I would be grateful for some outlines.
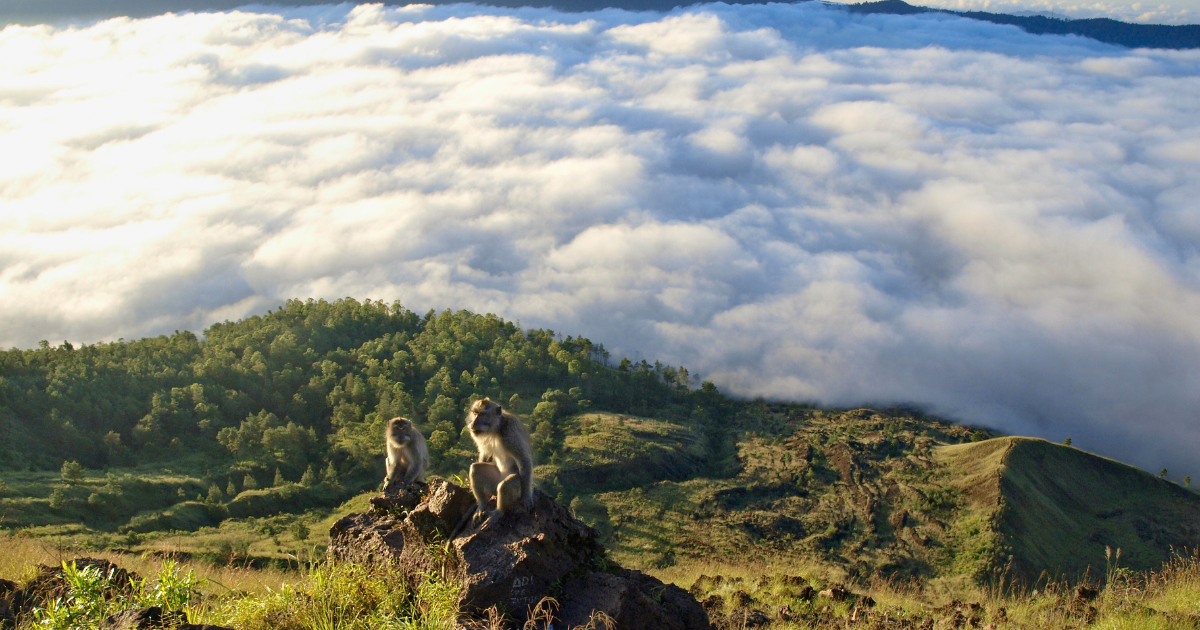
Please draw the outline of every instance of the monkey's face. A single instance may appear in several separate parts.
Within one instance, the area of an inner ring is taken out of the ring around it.
[[[412,424],[407,420],[402,420],[398,419],[392,421],[390,429],[390,435],[392,440],[402,445],[407,445],[411,440],[411,436]]]
[[[476,435],[488,433],[493,433],[499,430],[502,417],[502,407],[486,398],[479,401],[472,407],[471,418],[469,424],[470,430]]]

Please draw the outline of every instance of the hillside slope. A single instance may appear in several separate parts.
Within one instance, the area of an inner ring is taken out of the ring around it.
[[[963,512],[986,516],[992,536],[993,566],[1007,564],[1007,556],[1012,555],[1012,572],[1015,577],[1034,580],[1042,572],[1073,577],[1102,574],[1106,566],[1105,547],[1122,550],[1120,565],[1139,570],[1158,569],[1174,550],[1195,549],[1200,542],[1200,496],[1131,466],[1066,446],[1031,438],[1005,437],[974,443],[935,448],[935,459],[951,471],[950,478],[966,499]]]
[[[578,471],[579,483],[564,474],[556,478],[559,491],[574,499],[571,507],[609,536],[607,544],[620,561],[647,568],[710,562],[740,565],[749,562],[819,566],[848,577],[881,574],[927,578],[1038,580],[1044,570],[1052,577],[1103,576],[1106,546],[1121,550],[1120,566],[1139,570],[1160,568],[1175,550],[1194,549],[1200,542],[1200,495],[1132,467],[1069,447],[1031,438],[1000,437],[900,410],[820,410],[790,405],[764,405],[737,415],[737,467],[730,475],[707,472],[682,426],[603,414],[588,414],[598,440],[588,445],[588,435],[568,436],[566,454],[556,470]],[[625,445],[605,452],[604,464],[583,481],[581,461],[592,461],[603,444]],[[650,426],[660,439],[638,441]]]

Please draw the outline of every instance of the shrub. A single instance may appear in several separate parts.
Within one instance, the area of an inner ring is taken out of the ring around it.
[[[61,470],[61,476],[63,480],[68,483],[74,483],[83,480],[85,475],[83,467],[76,461],[67,461],[63,463]]]
[[[61,488],[55,488],[51,493],[49,497],[49,507],[52,509],[57,510],[62,508],[65,502],[65,495]]]
[[[33,611],[34,627],[52,630],[73,630],[98,627],[106,616],[127,608],[157,606],[169,611],[183,611],[190,620],[197,616],[194,606],[198,599],[200,581],[190,569],[185,575],[174,560],[168,558],[163,563],[155,581],[149,585],[146,579],[132,582],[132,593],[124,592],[130,597],[114,597],[115,584],[113,572],[106,574],[93,564],[79,569],[74,562],[62,562],[62,572],[67,591],[61,596],[47,602],[45,606]]]

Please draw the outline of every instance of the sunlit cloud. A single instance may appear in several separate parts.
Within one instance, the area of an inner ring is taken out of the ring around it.
[[[1074,443],[1148,466],[1187,470],[1199,463],[1200,355],[1200,51],[1128,51],[1073,37],[1032,36],[1017,29],[945,16],[854,15],[815,3],[755,6],[704,5],[666,14],[607,11],[579,14],[466,6],[255,8],[234,12],[107,20],[85,28],[7,27],[0,35],[0,334],[4,346],[32,347],[40,339],[90,342],[156,334],[259,313],[291,297],[399,299],[413,310],[465,308],[590,337],[617,354],[678,363],[736,393],[837,404],[913,402],[962,420]]]

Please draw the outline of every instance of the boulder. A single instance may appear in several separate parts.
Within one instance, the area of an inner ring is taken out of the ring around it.
[[[9,601],[12,613],[17,619],[29,613],[32,609],[42,606],[47,602],[63,596],[68,592],[69,588],[61,566],[40,565],[34,578],[20,588],[9,593],[5,598]],[[125,597],[132,593],[134,580],[139,579],[136,573],[129,572],[104,559],[81,557],[67,562],[73,563],[78,571],[93,566],[110,582],[103,596],[107,599]]]
[[[840,602],[846,600],[850,594],[848,590],[841,584],[835,584],[827,589],[823,590],[818,593],[818,596]]]
[[[13,610],[11,604],[8,599],[0,599],[0,629],[15,628],[17,621]]]
[[[469,490],[439,479],[428,485],[425,495],[407,491],[373,500],[371,512],[343,517],[331,527],[328,553],[333,560],[368,564],[391,563],[398,567],[415,590],[431,571],[460,586],[458,606],[468,618],[484,616],[492,606],[506,614],[510,624],[521,625],[541,600],[551,597],[559,603],[553,618],[567,627],[586,624],[595,612],[607,614],[622,629],[702,630],[711,628],[707,614],[691,594],[637,571],[623,569],[608,561],[596,531],[572,516],[568,510],[545,494],[537,491],[530,509],[505,515],[482,532],[471,528],[455,531],[469,521],[475,501]]]
[[[100,623],[100,630],[145,630],[174,627],[185,619],[185,614],[179,611],[165,613],[161,607],[154,606],[152,607],[129,609],[108,616]]]

